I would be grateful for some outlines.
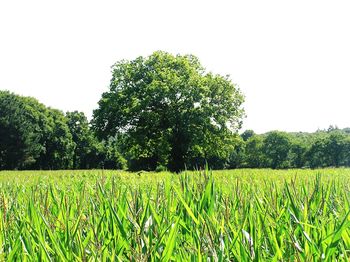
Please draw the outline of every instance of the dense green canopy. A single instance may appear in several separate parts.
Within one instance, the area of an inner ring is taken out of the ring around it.
[[[130,167],[153,169],[157,166],[166,166],[172,170],[178,170],[202,164],[206,161],[213,164],[228,157],[235,145],[236,132],[240,127],[244,112],[241,106],[244,100],[243,96],[237,87],[226,77],[205,72],[198,59],[192,55],[184,56],[176,56],[163,52],[156,52],[148,57],[140,57],[131,61],[120,61],[113,66],[113,75],[109,91],[104,93],[99,103],[99,108],[94,111],[93,126],[99,138],[117,137],[122,140],[127,158],[133,163]]]
[[[0,170],[9,169],[89,169],[94,168],[144,170],[175,170],[202,168],[207,162],[210,168],[289,168],[343,166],[350,166],[350,128],[340,129],[331,126],[328,130],[319,130],[314,133],[292,133],[273,131],[258,135],[252,130],[247,130],[238,136],[244,114],[242,106],[244,99],[239,89],[226,77],[205,72],[198,59],[192,55],[176,56],[163,52],[156,52],[148,57],[139,57],[131,61],[120,61],[113,66],[111,83],[108,91],[104,93],[90,123],[84,114],[77,111],[64,113],[41,104],[34,98],[20,96],[7,91],[0,91]]]
[[[99,143],[92,132],[89,125],[88,121],[83,113],[79,112],[69,112],[65,115],[60,111],[46,107],[33,98],[16,95],[7,91],[0,91],[0,170],[23,169],[57,169],[100,168],[104,167],[109,168],[124,168],[125,164],[114,144],[110,142]]]
[[[64,116],[60,111],[48,108],[33,98],[19,96],[6,91],[0,91],[0,169],[25,169],[32,168],[55,169],[71,167],[71,162],[74,146],[71,135]]]

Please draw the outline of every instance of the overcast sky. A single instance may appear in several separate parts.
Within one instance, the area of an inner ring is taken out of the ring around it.
[[[177,54],[195,54],[209,71],[224,75],[229,74],[233,82],[239,85],[246,98],[245,106],[247,117],[244,122],[244,129],[252,129],[259,133],[275,129],[289,131],[314,131],[319,128],[327,128],[330,124],[342,127],[350,126],[350,1],[267,0],[225,1],[155,0],[141,1],[92,1],[84,0],[36,1],[0,0],[0,88],[37,98],[46,105],[63,110],[81,110],[90,117],[102,93],[107,90],[111,76],[111,66],[120,59],[133,59],[140,55],[147,56],[157,49]]]

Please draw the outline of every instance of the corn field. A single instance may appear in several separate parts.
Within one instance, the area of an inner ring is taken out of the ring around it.
[[[181,174],[140,172],[132,173],[117,171],[24,171],[0,172],[0,261],[322,261],[348,261],[350,257],[350,169],[298,170],[247,170],[185,172]]]

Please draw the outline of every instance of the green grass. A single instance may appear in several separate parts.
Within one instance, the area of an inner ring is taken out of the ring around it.
[[[0,172],[0,261],[146,261],[209,261],[276,261],[348,261],[350,256],[350,169],[296,170],[279,171],[246,169],[242,170],[204,172],[189,172],[178,175],[169,173],[132,173],[117,171],[48,171]]]

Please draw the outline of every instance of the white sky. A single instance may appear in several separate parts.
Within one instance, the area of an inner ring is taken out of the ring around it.
[[[103,91],[107,90],[111,76],[110,67],[120,59],[133,59],[140,55],[146,56],[157,50],[183,54],[191,53],[197,56],[208,70],[224,75],[229,74],[234,83],[238,84],[246,97],[245,107],[247,115],[244,126],[259,133],[275,129],[289,131],[314,131],[318,128],[326,128],[331,124],[341,127],[350,126],[350,1],[299,0],[287,1],[280,0],[204,1],[184,0],[112,1],[64,0],[56,1],[0,0],[0,89],[6,89],[22,95],[34,96],[46,105],[63,110],[82,110],[90,117]]]

